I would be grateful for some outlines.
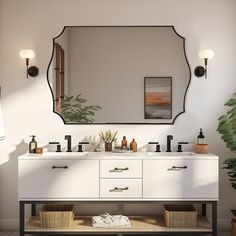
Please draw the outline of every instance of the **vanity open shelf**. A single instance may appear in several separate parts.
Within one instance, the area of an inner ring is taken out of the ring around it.
[[[160,216],[129,216],[131,224],[131,228],[119,228],[115,227],[109,228],[93,228],[92,223],[91,217],[87,216],[81,217],[76,217],[71,228],[66,229],[58,228],[40,228],[40,221],[39,217],[31,217],[27,222],[25,226],[25,232],[29,234],[32,233],[46,233],[50,232],[57,233],[55,232],[64,233],[75,233],[79,234],[94,233],[102,234],[121,233],[125,234],[134,233],[161,233],[180,232],[211,233],[212,231],[211,225],[207,218],[199,215],[197,226],[196,228],[167,228],[164,221],[163,216],[159,215]]]

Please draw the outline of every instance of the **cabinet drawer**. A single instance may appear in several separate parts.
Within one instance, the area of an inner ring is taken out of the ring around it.
[[[145,160],[143,163],[143,194],[144,198],[172,199],[218,199],[218,160]]]
[[[140,160],[101,160],[100,163],[100,178],[142,178],[142,161]]]
[[[101,179],[100,182],[100,198],[141,198],[142,196],[142,180],[140,179]]]
[[[95,160],[19,160],[19,198],[44,199],[62,199],[85,198],[95,198],[99,197],[99,161]]]

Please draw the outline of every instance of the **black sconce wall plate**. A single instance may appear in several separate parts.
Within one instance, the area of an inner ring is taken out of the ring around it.
[[[204,75],[206,71],[204,67],[202,66],[197,66],[194,70],[194,72],[195,76],[200,77],[204,76]]]
[[[27,71],[28,71],[28,75],[32,77],[36,77],[39,73],[39,71],[38,67],[34,66],[30,66]]]

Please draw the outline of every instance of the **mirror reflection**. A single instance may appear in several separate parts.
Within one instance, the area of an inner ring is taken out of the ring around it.
[[[190,80],[190,69],[186,58],[185,51],[184,38],[178,35],[172,26],[80,26],[76,27],[65,27],[62,33],[53,40],[54,48],[52,57],[48,71],[48,81],[53,95],[54,111],[60,115],[66,124],[108,123],[113,124],[172,124],[178,115],[184,112],[185,104],[185,97]]]

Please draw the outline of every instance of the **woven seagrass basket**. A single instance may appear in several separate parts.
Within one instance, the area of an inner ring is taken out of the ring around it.
[[[164,216],[167,227],[176,228],[195,228],[197,225],[197,212],[193,205],[164,205]]]
[[[74,206],[72,205],[44,205],[41,210],[40,213],[40,219],[41,227],[44,228],[67,228],[71,227],[74,219]]]

